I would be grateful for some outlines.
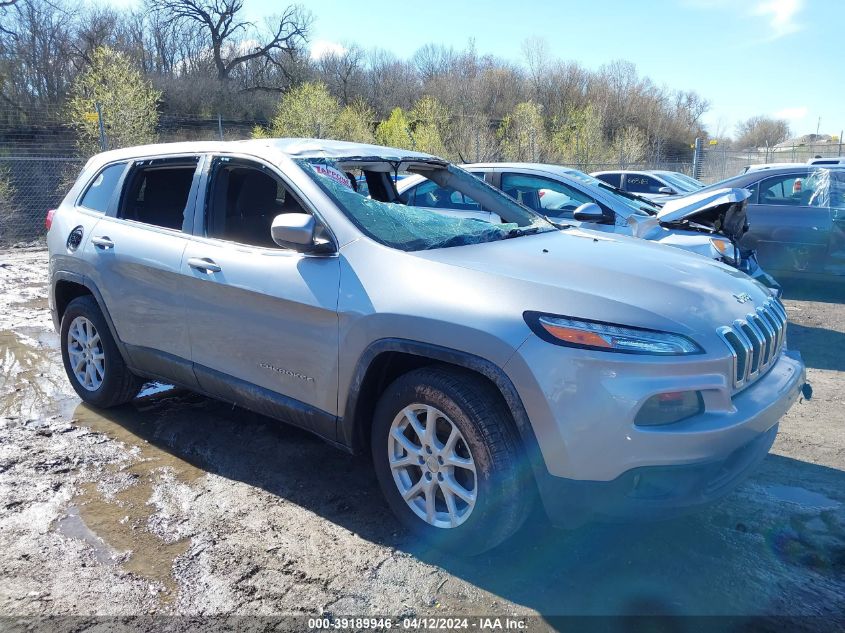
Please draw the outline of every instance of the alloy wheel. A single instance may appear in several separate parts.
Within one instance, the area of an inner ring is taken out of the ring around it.
[[[475,463],[466,440],[458,428],[444,413],[429,405],[411,404],[398,413],[391,424],[388,440],[388,458],[394,481],[402,497],[411,510],[428,524],[441,528],[456,528],[468,519],[477,501],[477,481]]]
[[[88,391],[95,391],[101,386],[105,376],[105,356],[103,344],[95,326],[90,320],[83,316],[77,316],[70,324],[67,337],[67,348],[72,372],[79,384]]]

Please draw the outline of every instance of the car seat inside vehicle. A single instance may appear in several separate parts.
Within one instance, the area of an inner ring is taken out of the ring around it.
[[[207,236],[250,245],[275,248],[271,235],[272,221],[278,214],[306,212],[296,198],[287,191],[283,184],[271,175],[259,169],[240,166],[227,166],[217,170],[214,175],[209,198],[210,205],[207,211]]]
[[[186,166],[140,169],[135,173],[120,211],[120,217],[169,229],[182,230],[184,215],[196,166]]]

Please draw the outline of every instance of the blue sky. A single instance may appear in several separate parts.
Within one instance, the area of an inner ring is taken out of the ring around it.
[[[634,61],[640,73],[672,88],[696,90],[711,101],[711,110],[704,118],[713,133],[719,126],[732,134],[737,121],[759,114],[788,118],[795,134],[815,132],[820,116],[822,133],[838,134],[845,126],[845,83],[841,79],[845,25],[845,0],[691,0],[676,2],[656,0],[539,1],[531,0],[424,0],[416,2],[352,3],[348,1],[325,0],[305,3],[315,17],[312,45],[323,46],[357,42],[365,47],[379,46],[406,57],[428,41],[461,48],[473,37],[479,51],[522,62],[521,44],[529,37],[544,37],[553,56],[576,60],[591,69],[618,58]],[[271,13],[278,0],[245,0],[249,10],[257,16]]]
[[[391,1],[378,3],[322,0],[302,2],[315,17],[311,43],[318,50],[356,42],[366,48],[379,46],[406,58],[428,41],[462,49],[472,37],[478,50],[522,63],[522,43],[530,37],[544,38],[553,57],[576,60],[592,70],[614,59],[628,59],[659,85],[697,91],[711,101],[711,110],[703,117],[711,132],[733,133],[737,121],[760,114],[789,119],[794,134],[815,132],[821,116],[820,133],[837,134],[845,127],[845,82],[840,78],[845,30],[845,0],[509,0],[443,0]],[[288,5],[285,0],[245,0],[245,9],[256,22]],[[131,4],[136,0],[117,0],[118,4]]]

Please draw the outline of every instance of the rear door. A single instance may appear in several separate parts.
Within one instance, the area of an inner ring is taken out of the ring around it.
[[[821,170],[803,170],[761,178],[756,184],[751,186],[752,194],[748,207],[749,232],[743,239],[743,245],[756,250],[760,265],[767,270],[776,271],[817,273],[825,270],[832,224],[831,208],[820,190],[822,183],[813,173]]]
[[[271,221],[281,213],[312,213],[299,191],[270,165],[252,159],[220,156],[211,157],[198,202],[199,216],[194,235],[185,252],[181,271],[186,280],[185,295],[194,370],[203,389],[240,405],[279,417],[333,439],[336,432],[338,361],[338,324],[337,307],[340,278],[339,258],[335,255],[319,256],[303,254],[277,246],[270,236]]]
[[[193,209],[199,176],[200,156],[193,156],[157,157],[133,161],[121,176],[119,195],[115,197],[106,215],[95,225],[85,246],[87,259],[93,263],[91,277],[102,295],[119,337],[125,345],[133,366],[187,386],[196,386],[190,366],[190,355],[181,267],[182,256],[188,242],[188,232],[193,224]]]

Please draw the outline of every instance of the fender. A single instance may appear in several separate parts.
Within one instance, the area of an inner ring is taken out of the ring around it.
[[[376,357],[385,352],[399,352],[454,365],[479,373],[489,379],[498,389],[508,406],[522,441],[526,456],[529,460],[538,483],[549,475],[544,463],[537,440],[521,399],[514,385],[503,369],[488,360],[470,353],[423,342],[398,338],[387,338],[373,341],[359,357],[350,385],[343,417],[338,420],[338,436],[341,441],[354,450],[360,449],[361,429],[371,421],[357,419],[356,410],[359,404],[359,396],[369,369]]]
[[[113,339],[124,361],[129,364],[130,357],[127,352],[125,346],[118,336],[114,324],[101,293],[91,279],[79,273],[63,270],[58,270],[53,273],[50,287],[50,292],[52,300],[51,309],[54,326],[58,333],[61,326],[55,296],[55,289],[58,281],[67,281],[86,287],[95,299],[106,321]]]

